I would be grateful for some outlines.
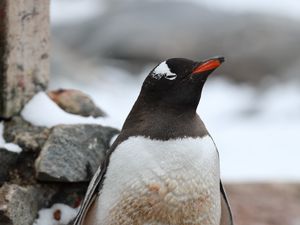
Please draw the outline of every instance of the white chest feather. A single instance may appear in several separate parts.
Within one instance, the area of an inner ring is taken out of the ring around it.
[[[215,146],[212,140],[208,135],[202,138],[187,138],[165,141],[153,140],[143,137],[132,137],[120,144],[111,156],[109,165],[100,196],[98,200],[98,223],[102,225],[120,224],[124,225],[135,224],[139,225],[148,224],[166,224],[181,225],[185,224],[218,225],[220,218],[219,160]]]

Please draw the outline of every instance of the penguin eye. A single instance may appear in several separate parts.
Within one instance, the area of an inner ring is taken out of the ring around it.
[[[177,76],[176,74],[165,74],[164,77],[165,78],[169,80],[174,80],[178,77]]]

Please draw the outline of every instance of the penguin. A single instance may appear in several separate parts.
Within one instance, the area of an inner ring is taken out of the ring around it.
[[[203,87],[209,75],[224,62],[224,57],[214,57],[198,62],[183,58],[172,58],[162,62],[155,67],[144,80],[140,93],[129,114],[125,121],[120,133],[112,145],[103,164],[97,170],[91,181],[78,213],[73,223],[75,225],[233,225],[232,213],[220,177],[219,156],[217,148],[211,136],[196,111],[200,100]]]

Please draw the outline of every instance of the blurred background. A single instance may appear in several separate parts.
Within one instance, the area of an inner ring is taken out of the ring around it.
[[[229,181],[300,181],[300,21],[300,2],[295,0],[279,1],[263,0],[240,1],[228,0],[191,0],[187,1],[131,0],[52,0],[51,5],[52,39],[52,57],[50,89],[59,88],[75,88],[86,92],[110,117],[108,124],[120,129],[139,92],[143,80],[153,66],[163,60],[173,57],[183,57],[200,60],[216,55],[224,55],[227,61],[208,79],[198,111],[216,142],[220,152],[222,177]]]
[[[52,0],[51,7],[52,37],[52,57],[50,89],[63,88],[73,88],[81,90],[90,95],[99,107],[108,114],[108,120],[104,123],[120,129],[139,92],[142,82],[152,67],[168,58],[175,57],[184,57],[199,61],[218,54],[226,57],[226,61],[209,79],[204,89],[198,112],[218,146],[221,158],[221,172],[223,180],[228,184],[228,189],[236,219],[238,224],[285,224],[300,225],[299,186],[287,185],[300,182],[300,19],[300,0],[246,0],[242,1],[226,0],[189,0],[185,1],[141,0]]]

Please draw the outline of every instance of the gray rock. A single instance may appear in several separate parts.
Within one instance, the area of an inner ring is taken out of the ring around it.
[[[50,91],[47,93],[50,98],[61,108],[67,112],[87,117],[90,116],[97,117],[101,117],[105,116],[105,114],[100,108],[96,106],[92,99],[89,96],[78,90],[70,89],[58,89],[60,90]]]
[[[113,135],[119,132],[115,129],[108,127],[103,127],[99,125],[87,125],[60,125],[53,128],[50,135],[39,156],[36,160],[35,165],[37,175],[37,179],[41,181],[52,181],[75,182],[88,181],[101,163],[104,158],[106,151],[109,147],[109,142]]]
[[[46,141],[50,132],[48,128],[44,127],[40,127],[34,126],[25,121],[20,117],[13,117],[12,119],[4,122],[4,132],[3,134],[6,141],[14,143],[18,145],[22,148],[22,152],[18,156],[18,161],[16,164],[14,159],[9,165],[14,165],[9,167],[9,173],[6,173],[6,179],[2,180],[9,180],[10,183],[14,183],[20,185],[31,185],[36,184],[34,162],[38,155],[42,147]],[[7,165],[8,161],[5,162],[7,163],[3,165]],[[2,164],[0,166],[1,169]]]
[[[50,131],[48,128],[44,127],[40,127],[34,126],[29,123],[25,121],[20,117],[15,117],[10,120],[5,122],[4,131],[4,136],[6,141],[11,142],[12,142],[18,145],[25,151],[31,151],[38,152],[47,140]]]
[[[8,174],[11,168],[14,166],[18,159],[19,155],[19,153],[12,152],[7,150],[3,148],[0,148],[0,185],[4,183],[8,178]]]
[[[228,61],[222,66],[222,72],[235,81],[245,81],[255,83],[269,76],[278,77],[283,76],[286,69],[292,67],[300,56],[300,30],[298,22],[288,19],[275,16],[258,14],[239,14],[229,13],[217,10],[209,10],[197,4],[185,2],[154,1],[148,2],[134,1],[133,5],[128,3],[109,11],[97,19],[93,18],[90,22],[84,21],[84,23],[58,27],[54,28],[54,37],[62,42],[71,49],[90,57],[107,57],[115,59],[122,59],[134,64],[144,65],[150,62],[156,62],[172,57],[186,57],[196,59],[201,59],[212,56],[212,54],[224,55]]]
[[[37,187],[31,186],[23,187],[13,184],[6,184],[1,187],[0,192],[0,225],[32,225],[33,222],[37,215],[38,210],[45,205],[45,201],[46,203],[51,198],[54,193],[54,191],[49,188],[44,189],[44,188]]]

